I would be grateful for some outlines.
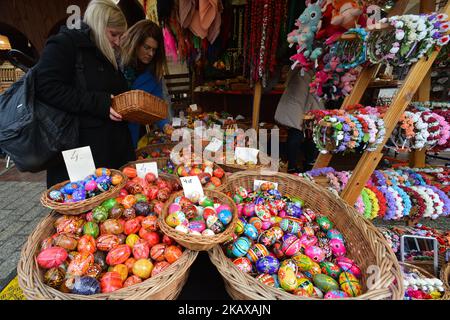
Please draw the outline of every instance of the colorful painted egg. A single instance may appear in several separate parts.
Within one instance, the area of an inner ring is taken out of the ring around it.
[[[348,296],[355,297],[361,295],[362,291],[362,288],[360,283],[356,277],[352,274],[348,272],[342,272],[339,277],[339,282],[341,290],[345,292]]]
[[[178,260],[182,255],[183,253],[179,246],[173,245],[167,246],[164,253],[165,260],[171,264]]]
[[[337,265],[331,262],[325,261],[324,261],[320,263],[320,265],[322,272],[323,273],[337,280],[338,279],[341,272],[342,272],[341,268]]]
[[[134,195],[130,194],[130,195],[125,196],[122,201],[122,205],[123,205],[125,209],[129,209],[133,207],[137,201]]]
[[[108,266],[106,262],[106,253],[101,251],[96,251],[94,254],[94,264],[99,265],[102,269],[102,271],[104,271],[106,270]]]
[[[151,273],[151,277],[153,277],[159,274],[169,267],[170,267],[170,263],[166,261],[161,261],[154,264],[154,267]]]
[[[339,286],[337,282],[331,277],[327,275],[323,274],[315,274],[313,277],[313,281],[314,285],[324,292],[328,292],[334,290],[338,290]]]
[[[255,212],[256,216],[260,218],[263,222],[266,221],[270,221],[271,215],[269,210],[263,205],[256,205],[255,208]]]
[[[312,297],[310,296],[312,295],[308,293],[308,291],[303,288],[298,288],[296,289],[291,293],[297,296],[308,298]]]
[[[168,209],[168,213],[170,214],[176,212],[181,211],[181,206],[177,203],[174,203],[170,204],[170,205]]]
[[[84,224],[83,229],[83,233],[89,235],[90,235],[94,238],[97,238],[99,234],[99,229],[98,224],[92,221]]]
[[[110,169],[104,168],[98,168],[95,170],[95,174],[97,177],[104,176],[110,176],[111,174],[111,173]]]
[[[258,237],[258,232],[257,228],[253,225],[248,223],[244,227],[244,235],[253,240],[256,240]]]
[[[123,211],[122,216],[125,220],[129,220],[134,218],[136,217],[136,213],[134,208],[132,207],[128,208],[125,208]]]
[[[244,237],[241,237],[237,239],[233,244],[232,252],[235,257],[242,257],[246,255],[249,250],[251,246],[251,242],[248,238]]]
[[[196,217],[198,212],[197,211],[197,207],[195,205],[191,205],[182,208],[182,212],[184,213],[186,219],[192,219]]]
[[[87,195],[86,190],[82,187],[79,188],[73,191],[72,196],[72,201],[75,202],[82,201],[86,199]]]
[[[116,199],[115,198],[111,198],[102,202],[101,206],[105,208],[108,212],[117,204],[118,204]]]
[[[63,282],[65,278],[65,273],[63,269],[56,267],[55,268],[51,268],[46,271],[44,275],[44,283],[49,286],[53,288],[58,288]]]
[[[286,234],[283,238],[283,244],[281,249],[286,256],[292,256],[299,252],[301,247],[300,240],[294,235],[290,234]]]
[[[313,288],[314,290],[312,297],[319,298],[323,298],[324,296],[323,292],[318,288],[314,286]]]
[[[300,225],[296,222],[292,220],[288,219],[284,219],[280,222],[280,226],[283,231],[289,233],[293,233],[293,234],[297,233],[300,229]]]
[[[97,188],[97,182],[96,184],[95,180],[88,180],[90,181],[86,182],[85,186],[85,190],[88,192],[92,192],[96,190]]]
[[[347,298],[348,296],[345,292],[338,290],[333,290],[328,292],[327,292],[324,297],[324,299],[336,299]]]
[[[212,236],[216,235],[215,234],[213,230],[206,228],[208,229],[203,230],[201,234],[203,236],[208,236],[206,237]]]
[[[120,244],[120,240],[118,236],[111,234],[105,234],[107,235],[102,235],[97,238],[96,242],[96,246],[98,250],[105,251],[109,251]]]
[[[222,211],[218,212],[218,217],[222,224],[227,225],[232,221],[233,217],[232,212],[229,210],[220,210]]]
[[[258,242],[265,245],[267,247],[269,247],[273,245],[276,241],[277,240],[275,234],[272,229],[268,229],[270,230],[265,230],[264,232],[260,234],[258,238]]]
[[[139,259],[134,263],[132,271],[134,275],[138,276],[142,279],[146,279],[150,277],[154,266],[152,262],[148,259]]]
[[[94,261],[94,257],[93,254],[85,251],[85,252],[80,253],[74,257],[74,258],[70,263],[68,267],[67,274],[71,275],[72,276],[81,276],[85,274],[89,268],[89,267],[93,265]]]
[[[111,178],[108,176],[102,176],[100,177],[99,177],[95,180],[97,184],[97,187],[100,191],[105,192],[109,190],[111,186]]]
[[[131,286],[137,284],[142,283],[142,279],[139,277],[135,275],[131,275],[131,276],[127,278],[123,284],[123,288]]]
[[[141,227],[140,222],[137,218],[132,218],[134,219],[127,220],[124,225],[124,232],[126,235],[133,234],[137,234],[140,228]]]
[[[141,239],[138,235],[134,234],[131,234],[127,236],[125,243],[127,245],[132,249],[133,249],[134,245]]]
[[[303,288],[307,292],[309,296],[312,296],[314,292],[314,287],[312,283],[309,279],[305,278],[301,278],[297,280],[298,284],[298,288]]]
[[[323,250],[320,247],[316,246],[310,246],[305,249],[305,254],[313,260],[313,261],[318,262],[322,262],[325,258],[325,254]]]
[[[248,257],[250,261],[254,263],[259,259],[263,257],[265,257],[269,255],[269,251],[268,250],[263,244],[258,243],[250,247],[247,253],[247,259]]]
[[[147,216],[151,213],[151,209],[149,203],[146,202],[146,199],[141,200],[139,196],[139,195],[136,195],[137,202],[133,207],[137,216]],[[145,196],[144,195],[140,195],[141,196],[145,198]]]
[[[150,253],[150,249],[149,245],[147,241],[143,239],[141,239],[137,241],[132,248],[133,257],[138,260],[139,259],[146,259],[148,258]]]
[[[329,219],[329,218],[325,216],[321,216],[317,218],[316,221],[322,230],[327,232],[333,228],[333,224],[332,223]]]
[[[101,292],[104,293],[108,293],[113,292],[122,288],[123,286],[123,282],[121,276],[116,272],[106,272],[102,277],[100,282]]]
[[[334,239],[330,240],[330,245],[332,252],[335,257],[340,257],[345,255],[346,253],[346,249],[344,244],[341,240],[337,239]]]
[[[280,242],[275,242],[272,246],[272,251],[276,257],[280,260],[282,260],[285,256],[284,252],[282,250],[282,243]]]
[[[96,247],[96,242],[94,238],[90,235],[88,235],[86,234],[81,237],[78,242],[77,249],[80,253],[85,251],[88,252],[93,253],[97,250]]]
[[[90,277],[85,276],[83,277],[77,277],[76,276],[74,285],[72,289],[72,293],[76,294],[85,295],[91,295],[100,293],[101,289],[100,284],[97,279]]]
[[[225,227],[216,215],[212,215],[207,218],[206,223],[207,227],[213,231],[216,234],[223,232],[225,229]]]
[[[202,220],[199,220],[195,221],[191,221],[189,224],[189,229],[192,231],[196,231],[200,233],[204,231],[206,229],[206,225],[204,221]]]
[[[110,234],[117,235],[123,233],[124,229],[123,225],[116,219],[107,219],[101,226],[105,233],[106,234]]]
[[[165,219],[165,220],[167,224],[168,225],[173,228],[180,225],[182,220],[186,220],[184,213],[180,211],[178,211],[167,215]]]
[[[270,256],[266,256],[261,258],[260,258],[256,261],[255,265],[258,272],[259,273],[265,273],[272,274],[277,273],[280,266],[280,264],[277,258]]]
[[[131,249],[128,245],[124,244],[122,244],[117,246],[110,250],[108,254],[107,253],[106,261],[109,265],[113,266],[118,264],[122,264],[130,257],[131,253]]]
[[[256,279],[257,280],[266,285],[273,287],[275,287],[275,280],[273,276],[269,274],[261,274],[257,276]]]
[[[278,271],[278,277],[280,284],[281,288],[289,292],[291,292],[298,288],[298,283],[297,278],[295,273],[292,269],[280,267]]]
[[[69,233],[63,233],[56,236],[53,241],[55,246],[60,247],[66,250],[71,251],[75,250],[77,247],[78,241],[75,236]]]
[[[248,218],[248,223],[254,226],[258,231],[259,232],[261,231],[263,223],[261,219],[255,216]]]
[[[107,209],[101,206],[96,206],[92,211],[92,216],[95,222],[98,223],[105,221],[108,219],[108,213]]]
[[[102,267],[98,264],[94,263],[88,268],[85,274],[85,276],[96,278],[96,279],[100,277],[100,276],[103,271]],[[94,260],[95,262],[95,257]]]
[[[290,202],[292,203],[287,203],[286,207],[286,211],[285,209],[287,215],[292,217],[299,218],[302,214],[303,211],[300,205]]]
[[[108,271],[113,271],[118,273],[121,277],[122,281],[124,281],[127,279],[128,275],[128,267],[124,264],[117,264],[119,265],[112,266],[108,268]]]
[[[117,174],[113,174],[111,178],[111,183],[116,186],[118,185],[123,181],[123,177],[121,175]]]
[[[304,234],[300,237],[300,243],[302,248],[305,249],[311,246],[315,246],[317,244],[318,240],[314,235],[310,235]]]
[[[203,211],[202,215],[206,222],[206,220],[207,220],[209,216],[216,216],[217,214],[215,208],[211,206],[212,207],[205,207],[203,210]]]
[[[57,267],[60,265],[66,260],[68,256],[67,251],[60,247],[55,246],[41,251],[37,257],[37,261],[39,265],[43,268],[48,269]]]
[[[299,273],[299,270],[297,266],[293,260],[291,259],[286,259],[280,262],[280,268],[289,268],[293,270],[296,275]]]
[[[251,217],[255,215],[255,204],[253,203],[247,203],[249,204],[245,204],[243,208],[242,214],[247,217]]]
[[[213,207],[214,205],[214,201],[208,197],[206,196],[204,196],[200,198],[198,202],[202,207]]]
[[[307,255],[301,254],[296,254],[291,258],[297,266],[298,267],[300,271],[305,272],[303,271],[308,271],[312,268],[313,262]]]
[[[163,261],[165,259],[164,254],[166,247],[167,247],[166,244],[157,244],[153,246],[150,251],[150,255],[151,259],[157,262]]]
[[[157,222],[158,219],[157,216],[153,215],[149,215],[144,218],[141,223],[141,227],[146,230],[151,231],[155,231],[158,229]]]
[[[337,239],[342,241],[344,244],[344,238],[340,232],[338,230],[334,229],[329,229],[327,233],[327,238],[331,240],[333,239]]]
[[[244,221],[240,219],[238,219],[235,227],[234,233],[237,235],[242,235],[244,231],[244,227],[246,223],[244,219]]]
[[[252,271],[252,264],[250,260],[248,258],[244,257],[240,257],[233,260],[233,263],[237,268],[243,272],[247,273],[251,273]]]
[[[57,190],[53,190],[49,192],[49,198],[54,201],[61,203],[65,202],[64,201],[64,196],[62,192]]]

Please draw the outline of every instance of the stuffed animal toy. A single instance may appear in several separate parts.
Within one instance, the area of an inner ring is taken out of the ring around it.
[[[331,24],[337,26],[341,26],[346,29],[354,28],[363,12],[362,6],[355,0],[334,0],[333,5],[333,15],[331,20]]]
[[[312,4],[310,1],[306,1],[307,7],[296,22],[297,29],[288,34],[287,41],[292,45],[297,44],[297,54],[291,57],[291,61],[295,61],[293,68],[299,63],[304,67],[308,66],[307,60],[314,61],[322,54],[322,48],[313,48],[313,44],[317,31],[320,29],[322,16],[321,7],[322,0],[320,0]]]

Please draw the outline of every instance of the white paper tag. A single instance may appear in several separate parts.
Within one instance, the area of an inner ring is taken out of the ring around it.
[[[259,189],[261,185],[262,184],[267,182],[272,184],[274,185],[276,190],[278,189],[278,183],[273,182],[269,181],[261,180],[254,180],[254,191],[260,190]]]
[[[91,150],[89,146],[85,147],[62,151],[63,156],[69,176],[71,182],[76,182],[84,179],[88,176],[94,174],[96,169]]]
[[[181,118],[174,117],[173,119],[172,117],[172,125],[173,127],[177,127],[181,126]]]
[[[236,120],[240,120],[245,119],[242,115],[238,115],[236,118]]]
[[[192,194],[196,193],[200,194],[201,197],[205,196],[204,195],[203,189],[200,181],[198,177],[196,176],[189,176],[187,177],[180,177],[184,193],[184,194],[188,199]]]
[[[217,124],[214,124],[213,126],[213,130],[221,130],[221,126]]]
[[[257,158],[259,151],[260,150],[252,148],[236,147],[235,150],[235,160],[241,159],[239,160],[246,162],[251,162],[255,164],[259,163],[258,162],[258,158]]]
[[[209,143],[205,149],[206,150],[212,152],[216,152],[220,149],[221,149],[223,145],[223,141],[218,139],[215,137],[213,137],[212,141]]]
[[[157,163],[155,162],[150,162],[146,163],[140,163],[136,164],[136,169],[138,177],[143,178],[145,178],[145,175],[148,173],[153,173],[158,179],[158,170]]]
[[[190,107],[191,110],[195,112],[196,110],[197,112],[198,106],[197,108],[197,104],[191,104]]]
[[[197,127],[195,127],[194,130],[194,136],[196,137],[203,138],[203,127],[201,126]]]

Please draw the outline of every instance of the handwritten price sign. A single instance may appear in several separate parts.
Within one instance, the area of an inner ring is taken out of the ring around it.
[[[93,158],[91,150],[89,146],[85,147],[68,150],[62,152],[65,163],[69,177],[71,182],[79,181],[94,173],[96,168]]]

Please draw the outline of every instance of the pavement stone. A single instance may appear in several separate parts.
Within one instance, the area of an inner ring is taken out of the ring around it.
[[[1,232],[0,237],[0,241],[9,241],[20,229],[24,227],[24,222],[16,221],[14,222],[13,222],[5,229]]]

